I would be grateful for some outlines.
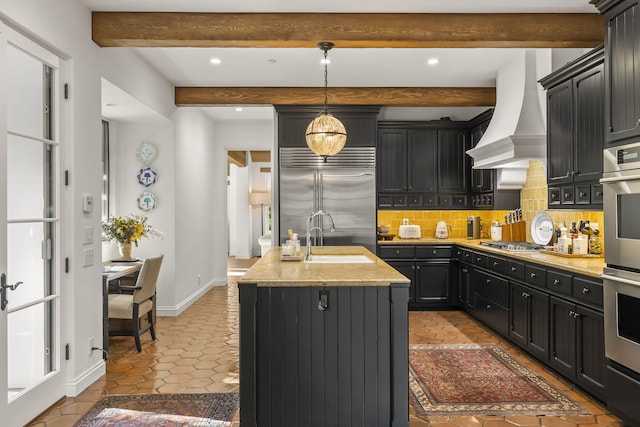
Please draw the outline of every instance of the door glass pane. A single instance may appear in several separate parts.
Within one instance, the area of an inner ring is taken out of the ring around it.
[[[9,398],[25,389],[27,389],[41,381],[52,369],[47,354],[49,350],[49,315],[52,301],[48,301],[14,312],[9,313],[7,318],[8,328],[8,364],[11,368],[8,372],[8,384]]]
[[[44,231],[43,223],[22,223],[20,224],[9,224],[7,228],[8,260],[8,268],[7,275],[10,284],[19,281],[24,283],[9,294],[10,307],[16,307],[40,299],[49,294],[45,281],[45,264],[43,259]]]
[[[8,140],[7,189],[7,215],[8,219],[41,218],[45,216],[44,207],[45,201],[44,170],[46,146],[41,142],[31,140],[17,136],[9,135]]]
[[[16,48],[9,46],[7,68],[8,78],[11,83],[7,88],[8,98],[7,121],[9,131],[40,138],[44,136],[43,130],[45,118],[44,97],[46,80],[43,74],[43,65],[41,61]]]

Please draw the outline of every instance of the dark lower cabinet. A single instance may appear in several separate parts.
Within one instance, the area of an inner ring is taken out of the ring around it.
[[[415,296],[416,302],[434,305],[448,305],[450,302],[450,260],[443,260],[441,261],[424,261],[416,262],[416,273]]]
[[[480,294],[476,294],[475,316],[484,323],[504,335],[507,335],[507,329],[509,312],[508,308],[502,306],[494,301],[487,298]]]
[[[409,279],[411,282],[409,293],[409,303],[413,303],[416,302],[416,285],[415,287],[416,279],[416,265],[414,261],[385,261],[394,268],[400,273]]]
[[[475,287],[473,282],[471,279],[471,270],[472,268],[465,264],[464,264],[459,267],[458,282],[458,295],[459,307],[471,312],[473,312],[475,308]]]
[[[599,398],[605,400],[605,373],[606,361],[604,347],[604,322],[602,313],[577,305],[565,301],[554,297],[550,297],[551,326],[550,345],[550,364],[559,372],[568,378],[573,380],[581,386]]]
[[[405,283],[388,287],[354,287],[348,286],[326,287],[260,287],[244,284],[239,286],[240,308],[240,388],[241,424],[245,426],[276,427],[391,426],[408,427],[408,288]]]
[[[509,329],[509,337],[514,341],[542,360],[548,360],[549,356],[549,296],[532,288],[514,283],[510,283],[510,306]]]

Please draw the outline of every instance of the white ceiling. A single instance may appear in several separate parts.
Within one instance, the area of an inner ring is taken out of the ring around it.
[[[330,63],[328,74],[329,87],[334,86],[494,86],[497,70],[514,54],[514,49],[342,49],[336,48],[329,52]],[[323,80],[322,53],[319,49],[187,48],[135,48],[136,52],[176,86],[320,86]],[[327,0],[317,2],[293,0],[81,0],[93,11],[169,11],[202,12],[383,12],[410,13],[477,12],[494,13],[518,12],[525,13],[597,13],[597,9],[586,0]],[[481,107],[449,109],[424,108],[416,109],[383,109],[382,118],[389,120],[404,118],[409,114],[415,120],[449,116],[453,119],[466,120],[485,110]],[[216,120],[247,119],[273,119],[273,110],[269,107],[243,107],[243,112],[236,112],[234,107],[212,107],[204,109]],[[436,56],[441,62],[435,66],[428,66],[426,60]],[[213,56],[223,61],[218,66],[210,63]]]

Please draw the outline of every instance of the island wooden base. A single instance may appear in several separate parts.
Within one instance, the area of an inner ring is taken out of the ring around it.
[[[409,283],[401,283],[388,286],[339,286],[261,287],[251,284],[239,285],[240,311],[240,421],[242,426],[291,426],[408,427],[408,311]]]

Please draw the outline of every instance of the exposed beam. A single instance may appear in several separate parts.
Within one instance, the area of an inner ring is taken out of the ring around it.
[[[252,162],[270,162],[271,160],[271,152],[267,150],[251,150],[250,153]]]
[[[369,105],[415,107],[443,107],[494,106],[496,98],[495,88],[490,87],[330,87],[328,100],[330,104],[351,105]],[[321,105],[324,101],[324,89],[319,87],[175,87],[175,102],[177,106],[245,105]]]
[[[246,167],[247,165],[247,152],[245,151],[230,150],[227,152],[228,162],[230,164],[234,164],[239,167]]]
[[[92,12],[92,38],[100,47],[247,47],[270,48],[315,48],[319,41],[333,41],[338,48],[469,48],[477,47],[588,48],[602,44],[604,39],[604,17],[598,14],[531,14],[496,13],[490,14],[454,14],[366,13],[362,14],[294,13],[195,13],[173,12]]]

